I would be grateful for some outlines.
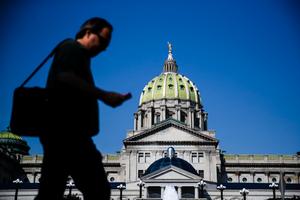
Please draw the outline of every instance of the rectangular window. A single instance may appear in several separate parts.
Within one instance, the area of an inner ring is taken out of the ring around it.
[[[198,163],[203,162],[203,153],[197,152],[192,152],[191,159],[193,164],[194,163]]]
[[[198,163],[198,157],[197,153],[192,153],[192,163]]]
[[[182,195],[181,193],[182,198],[189,198],[194,199],[195,197],[195,192],[194,194],[195,190],[194,187],[182,187],[181,189],[182,191],[181,190]]]
[[[142,177],[143,173],[144,175],[144,170],[138,170],[138,178]]]
[[[138,153],[138,163],[144,163],[144,153]]]
[[[204,178],[204,170],[198,170],[199,176],[203,178]]]
[[[148,193],[147,198],[155,198],[160,199],[161,197],[161,187],[148,187]]]
[[[199,162],[202,163],[203,162],[203,158],[204,158],[202,151],[201,153],[198,153]]]
[[[149,162],[150,158],[150,153],[145,153],[145,163]]]

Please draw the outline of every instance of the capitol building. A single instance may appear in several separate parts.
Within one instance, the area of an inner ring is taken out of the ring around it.
[[[112,200],[124,199],[129,200],[141,199],[154,200],[163,199],[167,189],[170,185],[176,192],[178,198],[183,200],[206,199],[225,199],[236,200],[246,198],[252,200],[272,199],[274,194],[277,198],[281,198],[284,192],[285,199],[300,199],[300,152],[293,155],[241,154],[227,154],[221,149],[216,133],[208,128],[208,113],[205,109],[199,89],[191,79],[179,73],[179,68],[173,55],[171,43],[169,44],[168,54],[162,68],[162,72],[147,83],[141,92],[137,110],[134,114],[133,130],[129,131],[123,141],[123,146],[119,153],[104,155],[103,162],[107,173],[107,177],[112,187]],[[38,184],[41,171],[42,155],[25,155],[28,150],[27,143],[7,130],[0,134],[0,187],[17,178],[23,179],[24,187],[20,186],[18,199],[31,200],[37,193]],[[7,200],[14,199],[15,189],[9,186],[0,188],[0,200]],[[19,166],[14,172],[1,161],[5,159],[10,160],[8,166]],[[71,192],[81,195],[75,186]],[[273,191],[272,184],[276,186]]]

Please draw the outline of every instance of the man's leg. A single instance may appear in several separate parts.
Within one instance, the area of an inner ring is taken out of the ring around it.
[[[35,200],[58,200],[62,199],[66,184],[67,176],[64,161],[60,158],[64,156],[57,155],[55,152],[57,151],[52,152],[49,149],[45,150],[44,148],[44,154],[42,168],[42,174],[40,180],[40,186],[38,195]]]
[[[83,146],[82,148],[78,148],[77,160],[76,164],[73,165],[71,175],[75,182],[76,187],[82,192],[85,200],[110,200],[110,186],[107,180],[107,178],[102,162],[102,157],[100,153],[96,148],[91,139],[85,143],[82,142]]]

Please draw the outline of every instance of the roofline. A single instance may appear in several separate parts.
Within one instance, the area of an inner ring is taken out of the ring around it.
[[[217,139],[198,132],[186,127],[186,126],[181,123],[178,122],[178,121],[171,118],[165,120],[160,123],[155,125],[149,129],[145,130],[138,134],[125,139],[123,142],[124,144],[128,142],[134,142],[129,140],[135,140],[141,138],[142,138],[145,136],[147,136],[156,131],[159,131],[164,129],[169,126],[177,127],[178,128],[182,130],[193,134],[199,137],[206,139],[215,144],[218,144],[219,142]]]

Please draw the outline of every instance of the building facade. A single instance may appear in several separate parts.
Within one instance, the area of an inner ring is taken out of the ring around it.
[[[123,147],[118,154],[105,155],[103,160],[109,181],[114,185],[126,185],[126,189],[122,190],[123,199],[162,199],[166,186],[171,186],[176,189],[179,199],[221,199],[221,194],[217,187],[221,184],[227,186],[223,193],[225,199],[243,199],[239,191],[243,188],[249,189],[248,199],[267,199],[273,197],[272,189],[268,187],[272,183],[285,182],[285,196],[292,198],[300,195],[300,155],[238,155],[224,154],[219,146],[219,142],[214,131],[208,129],[208,114],[204,109],[199,90],[193,82],[178,72],[178,65],[173,57],[171,44],[169,44],[168,56],[164,63],[162,73],[155,77],[146,84],[141,94],[138,108],[134,115],[134,125],[133,130],[129,131],[123,141]],[[41,168],[42,156],[23,156],[21,164],[31,183],[38,183]],[[112,200],[120,199],[120,189],[113,187],[112,192]],[[279,189],[275,189],[275,195],[280,195]]]

